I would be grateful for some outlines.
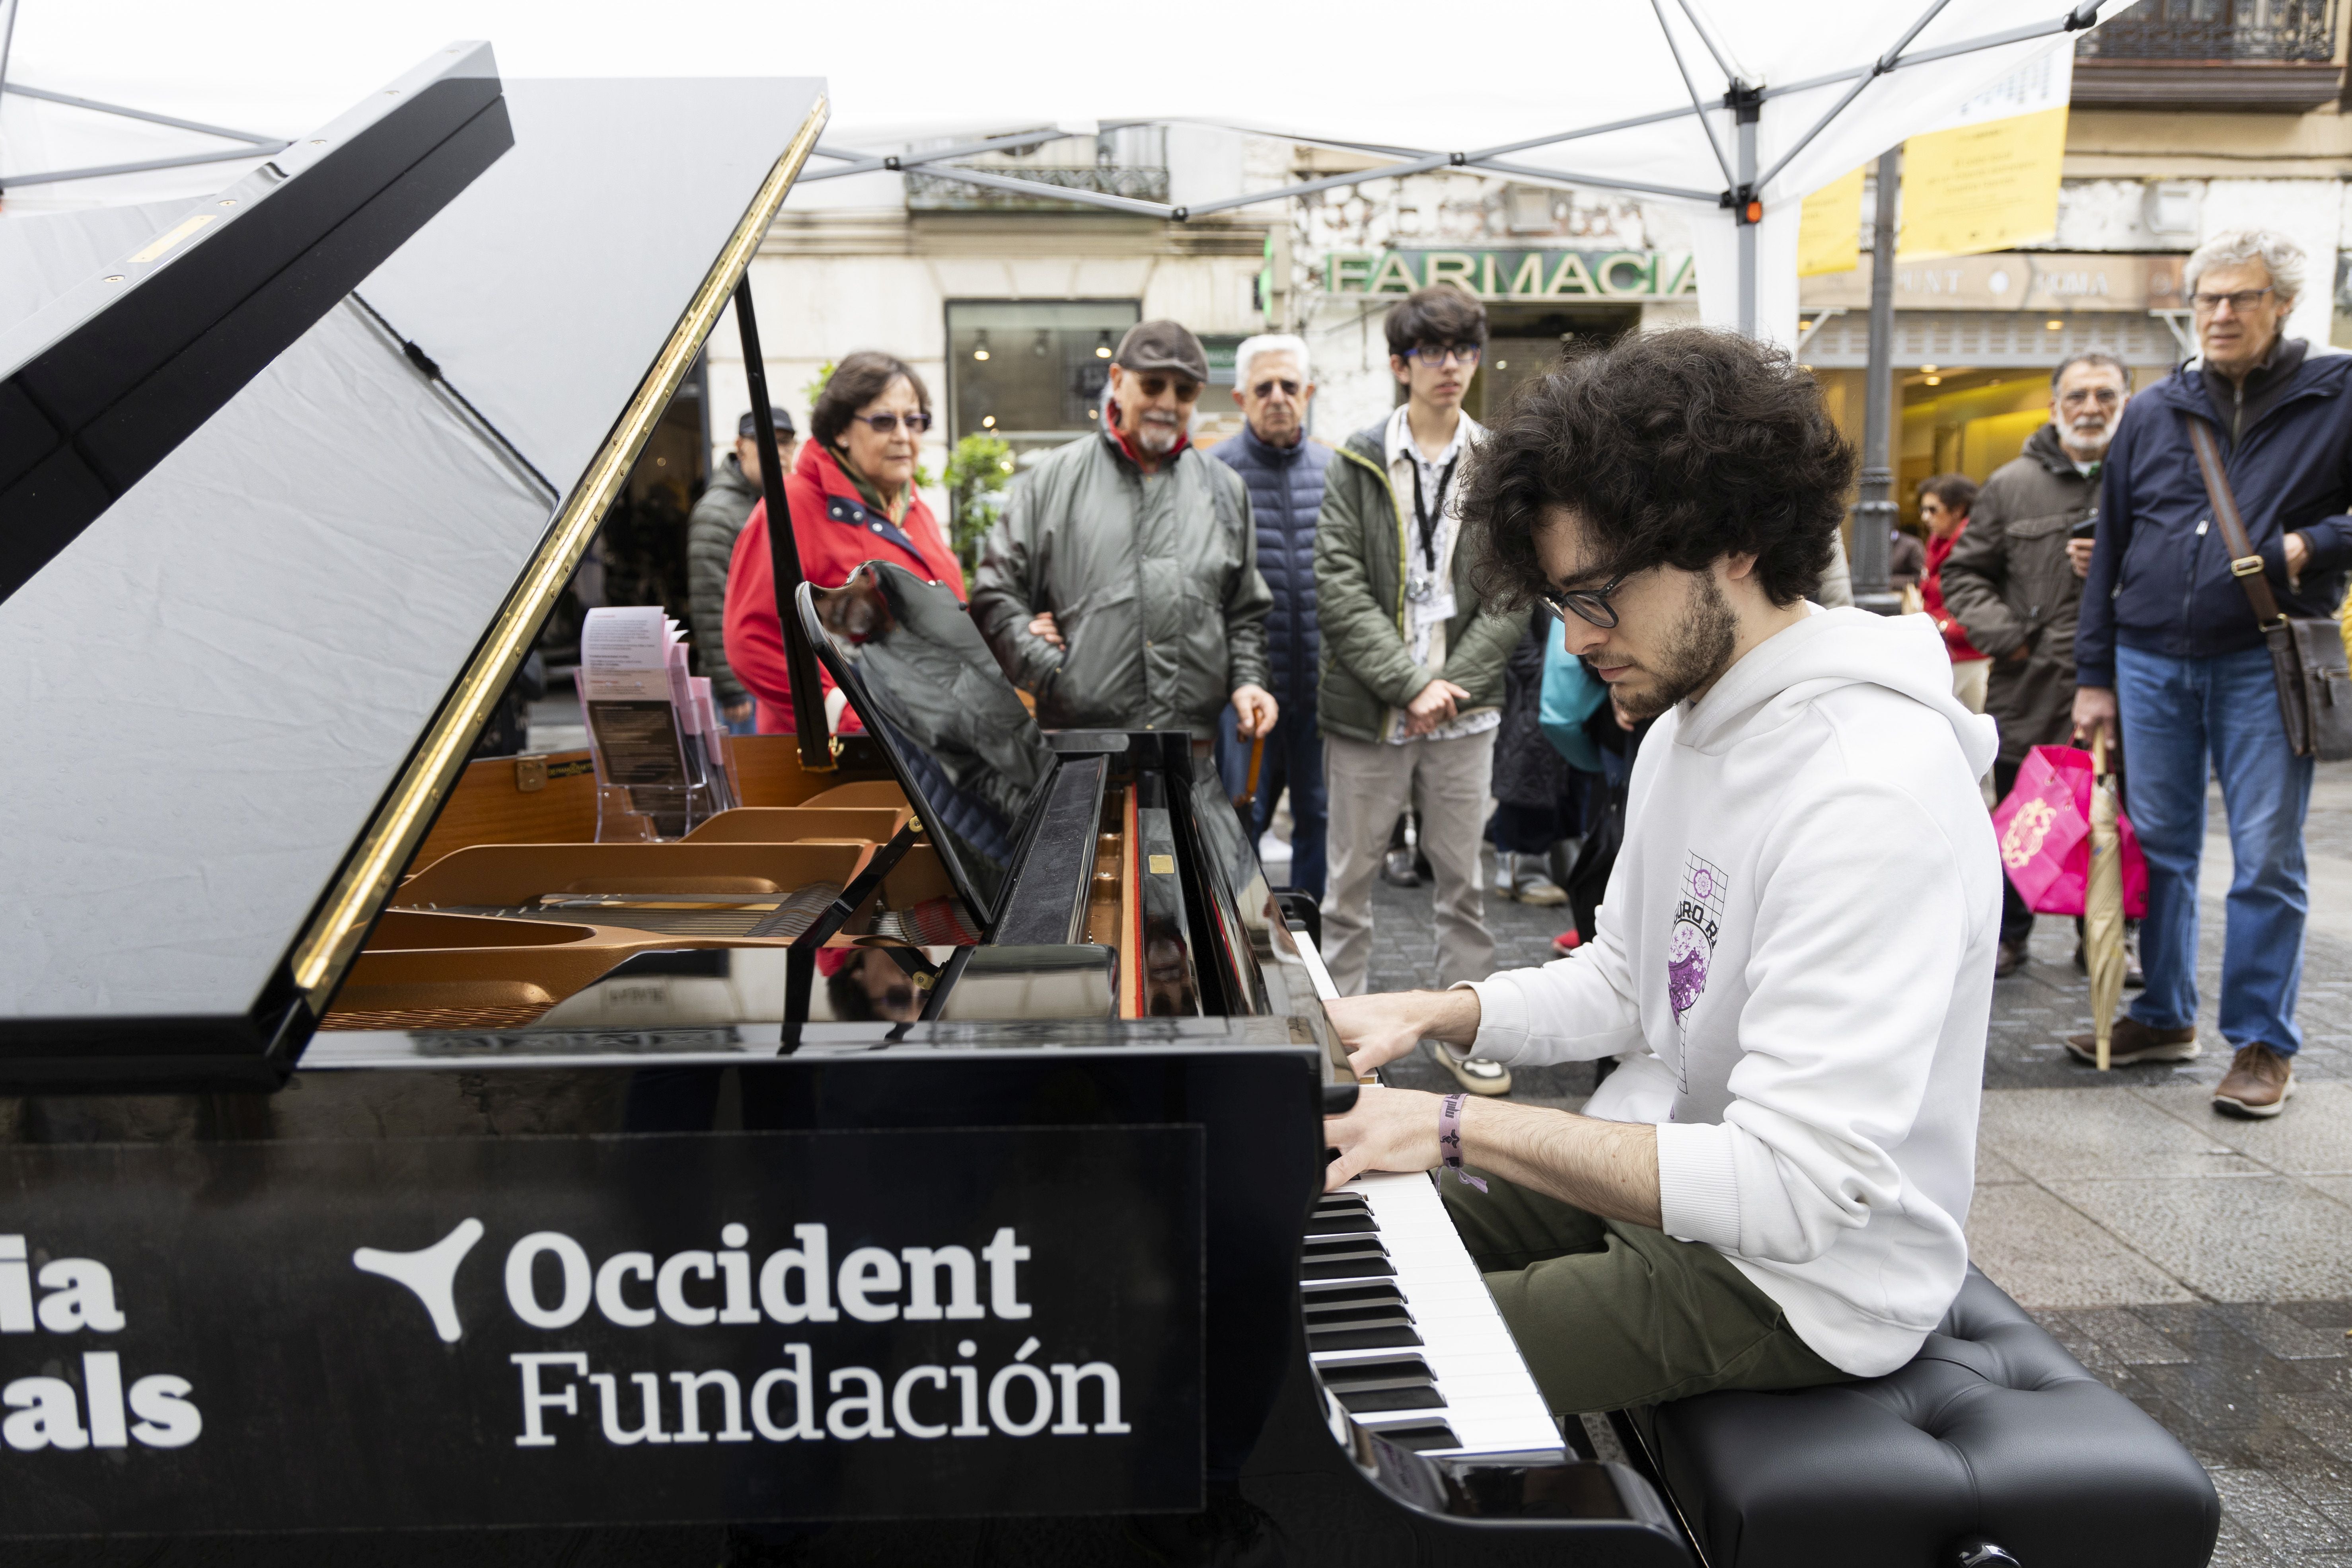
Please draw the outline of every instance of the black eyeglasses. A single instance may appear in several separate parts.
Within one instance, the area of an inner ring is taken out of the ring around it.
[[[1261,399],[1270,397],[1278,387],[1286,396],[1297,397],[1302,390],[1303,384],[1298,381],[1284,379],[1278,380],[1270,379],[1257,384],[1253,389],[1254,395]]]
[[[1406,357],[1417,360],[1425,365],[1437,366],[1452,360],[1465,365],[1476,365],[1482,357],[1483,347],[1474,344],[1427,344],[1414,347],[1407,352]]]
[[[867,416],[853,416],[856,420],[866,425],[879,435],[888,436],[896,433],[902,421],[910,434],[919,436],[928,430],[933,423],[932,416],[927,412],[903,416],[888,413]]]
[[[2191,297],[2192,305],[2198,310],[2210,313],[2226,300],[2234,314],[2243,314],[2254,309],[2265,296],[2273,292],[2273,288],[2239,290],[2223,293],[2195,292]]]
[[[1596,627],[1611,630],[1619,625],[1619,616],[1610,599],[1634,573],[1629,571],[1620,574],[1599,590],[1539,591],[1538,596],[1548,606],[1563,617],[1571,613]]]

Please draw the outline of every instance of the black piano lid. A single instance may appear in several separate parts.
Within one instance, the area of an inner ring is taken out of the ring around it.
[[[1026,838],[1033,833],[1053,784],[1056,755],[953,592],[896,563],[868,561],[839,588],[819,590],[803,582],[794,595],[802,626],[853,710],[876,739],[951,879],[982,931],[994,932]]]
[[[0,605],[0,791],[11,825],[0,840],[0,1083],[163,1083],[270,1078],[290,1064],[657,417],[719,313],[824,121],[822,82],[788,79],[506,82],[513,144]],[[436,383],[404,349],[411,342],[439,371]]]

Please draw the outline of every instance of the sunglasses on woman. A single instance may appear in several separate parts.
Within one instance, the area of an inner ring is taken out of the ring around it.
[[[902,421],[910,434],[919,436],[928,430],[933,423],[932,416],[928,411],[903,416],[888,413],[867,416],[852,416],[859,422],[866,424],[877,433],[886,437],[896,433]]]

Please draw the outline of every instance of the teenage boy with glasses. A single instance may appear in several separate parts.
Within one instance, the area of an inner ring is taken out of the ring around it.
[[[1389,418],[1350,437],[1330,467],[1317,531],[1315,565],[1323,651],[1318,708],[1325,742],[1329,892],[1323,904],[1328,964],[1342,994],[1360,994],[1367,984],[1372,931],[1371,889],[1392,826],[1409,804],[1418,802],[1421,844],[1433,867],[1440,982],[1480,979],[1491,967],[1495,944],[1484,919],[1479,851],[1507,660],[1524,626],[1524,616],[1489,613],[1471,575],[1472,552],[1460,547],[1460,500],[1467,458],[1486,432],[1460,408],[1487,336],[1484,308],[1460,289],[1440,284],[1413,293],[1389,312],[1385,325],[1392,371],[1408,396]],[[1509,1074],[1489,1060],[1437,1054],[1468,1091],[1507,1093]]]
[[[1509,1062],[1622,1061],[1580,1112],[1371,1086],[1327,1126],[1331,1188],[1364,1171],[1480,1167],[1479,1180],[1444,1180],[1443,1199],[1555,1415],[1612,1410],[1720,1389],[1780,1390],[1887,1373],[1916,1356],[1961,1287],[2002,873],[1977,781],[1996,752],[1995,723],[1957,701],[1941,637],[1925,618],[1809,605],[1834,550],[1855,463],[1811,380],[1781,351],[1727,333],[1682,329],[1628,337],[1568,362],[1521,393],[1484,447],[1463,505],[1497,601],[1546,597],[1566,612],[1554,633],[1606,683],[1622,715],[1654,720],[1633,762],[1621,847],[1593,937],[1565,960],[1440,991],[1336,999],[1327,1009],[1357,1071],[1369,1071],[1429,1040]]]

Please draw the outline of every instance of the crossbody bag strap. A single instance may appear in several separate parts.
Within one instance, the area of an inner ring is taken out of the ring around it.
[[[2228,481],[2211,425],[2193,415],[2185,418],[2215,519],[2231,556],[2231,570],[2243,589],[2263,630],[2267,631],[2284,621],[2266,577],[2264,563],[2252,546]]]

